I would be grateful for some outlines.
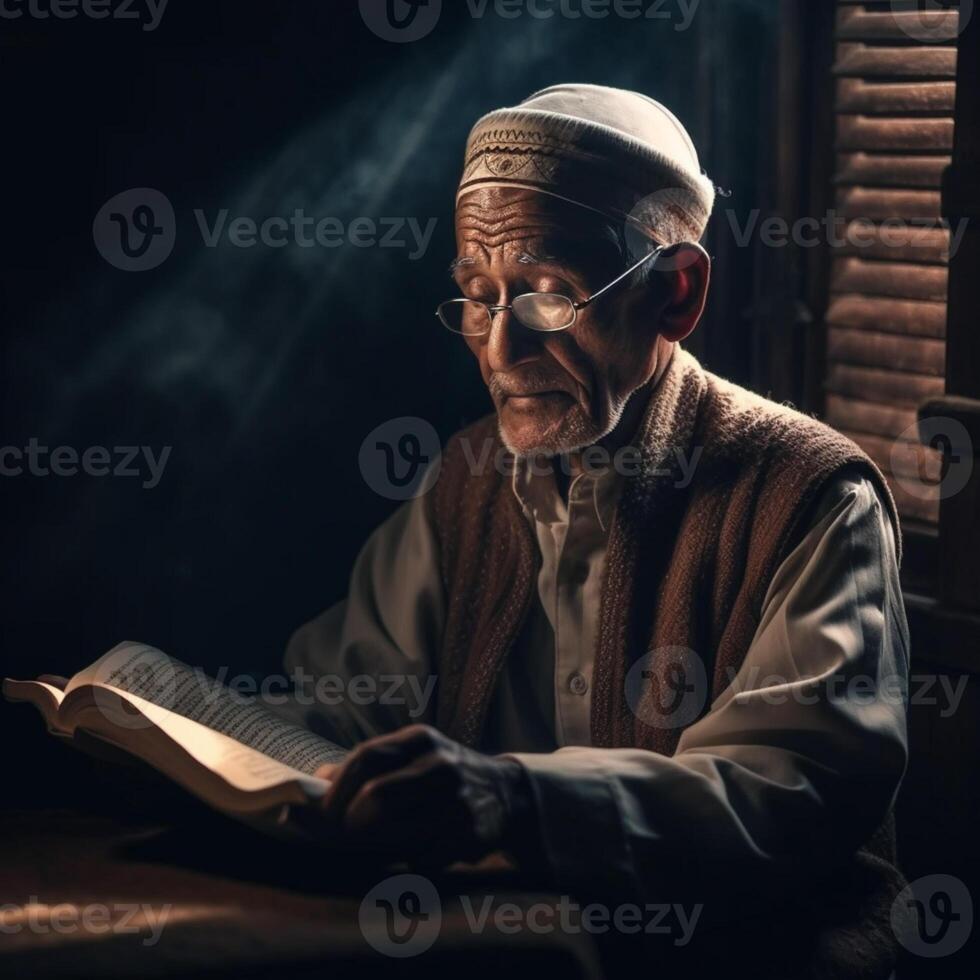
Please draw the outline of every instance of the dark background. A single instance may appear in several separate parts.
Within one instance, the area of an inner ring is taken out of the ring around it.
[[[171,0],[158,30],[149,34],[130,21],[0,21],[5,100],[3,408],[1,445],[24,447],[32,436],[45,446],[173,446],[160,486],[142,490],[139,478],[2,476],[2,674],[73,673],[123,638],[144,640],[190,662],[248,670],[274,670],[292,630],[343,595],[352,560],[367,534],[396,506],[367,488],[356,461],[364,435],[385,419],[411,415],[429,419],[443,439],[491,406],[463,344],[438,327],[431,310],[452,291],[446,267],[454,254],[450,214],[466,133],[479,115],[557,81],[589,81],[637,89],[667,103],[691,129],[708,173],[729,197],[720,202],[743,216],[768,200],[767,157],[775,143],[771,107],[777,34],[775,2],[702,0],[691,29],[679,33],[677,4],[665,3],[674,20],[471,19],[464,3],[447,3],[436,31],[414,44],[386,43],[367,30],[355,3]],[[416,262],[402,249],[205,248],[193,209],[265,219],[297,208],[317,217],[408,216],[439,221],[430,249]],[[761,368],[754,308],[768,288],[755,248],[734,249],[729,223],[719,217],[707,244],[718,262],[712,307],[693,347],[709,368],[767,392],[775,383]],[[105,263],[93,244],[92,219],[111,196],[133,187],[156,187],[173,201],[178,229],[175,253],[156,270],[129,274]]]

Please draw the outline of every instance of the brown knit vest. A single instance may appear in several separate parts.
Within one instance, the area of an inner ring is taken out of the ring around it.
[[[712,684],[705,708],[729,685],[741,665],[758,626],[764,597],[774,574],[800,530],[800,520],[833,475],[846,467],[856,467],[876,484],[897,530],[898,521],[891,495],[878,469],[852,442],[816,420],[769,401],[705,372],[692,356],[678,349],[649,403],[634,444],[643,461],[642,475],[626,477],[610,534],[605,565],[593,677],[591,736],[596,747],[638,747],[673,755],[684,727],[645,724],[667,700],[674,660],[657,652],[684,647],[699,657]],[[523,625],[533,599],[539,560],[536,544],[514,494],[494,416],[460,433],[448,444],[431,504],[439,540],[448,614],[440,660],[437,717],[438,726],[463,744],[478,745],[498,674]],[[641,711],[634,715],[626,697],[626,675],[632,663],[649,651],[650,687]],[[684,488],[678,449],[689,461],[699,452],[692,482]]]
[[[806,512],[835,473],[853,467],[874,482],[900,538],[895,504],[879,469],[852,442],[816,420],[762,398],[704,371],[695,359],[679,348],[650,401],[634,442],[643,460],[642,475],[625,477],[608,542],[592,680],[591,736],[594,747],[636,747],[673,755],[685,726],[645,724],[667,700],[672,662],[666,648],[687,648],[702,660],[711,689],[703,711],[729,686],[743,661],[757,629],[766,592],[779,565],[802,534]],[[486,418],[454,437],[445,449],[439,481],[427,500],[439,540],[442,577],[448,604],[438,678],[437,726],[463,744],[479,747],[496,680],[532,606],[540,560],[534,536],[513,492],[495,417]],[[894,820],[890,812],[839,882],[836,900],[816,899],[816,908],[795,921],[816,923],[805,977],[888,977],[894,965],[897,947],[890,918],[893,901],[905,883],[895,864]],[[643,675],[650,678],[640,712],[630,711],[625,676],[636,659],[649,652]],[[685,488],[677,449],[689,460],[700,451],[692,482]]]

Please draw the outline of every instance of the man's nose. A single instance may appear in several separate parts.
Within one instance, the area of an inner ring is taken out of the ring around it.
[[[491,327],[486,341],[489,368],[495,372],[507,372],[522,364],[536,359],[541,351],[541,339],[539,334],[521,324],[509,309],[493,313]]]

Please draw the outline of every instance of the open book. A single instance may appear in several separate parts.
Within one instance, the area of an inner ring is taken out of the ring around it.
[[[268,709],[152,647],[125,641],[70,679],[64,691],[43,681],[3,680],[3,692],[8,701],[32,703],[41,713],[52,734],[81,743],[90,735],[149,764],[211,806],[226,813],[273,828],[286,823],[290,805],[310,803],[323,796],[330,783],[312,775],[321,765],[341,763],[347,750],[304,729],[281,720]]]

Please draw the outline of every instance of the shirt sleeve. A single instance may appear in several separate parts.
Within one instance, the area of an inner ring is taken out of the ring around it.
[[[716,887],[759,893],[805,869],[815,872],[854,851],[878,826],[893,802],[907,759],[905,703],[908,669],[908,641],[892,524],[870,480],[843,475],[824,492],[805,537],[779,567],[766,596],[761,622],[739,673],[702,719],[685,731],[673,758],[645,750],[568,747],[549,754],[513,754],[525,768],[537,807],[545,863],[563,891],[595,890],[599,867],[604,888],[621,901],[671,900],[695,888],[712,895]]]
[[[372,534],[358,556],[351,576],[348,597],[299,629],[291,638],[285,656],[285,668],[293,689],[288,702],[277,710],[286,717],[346,746],[412,723],[432,723],[436,679],[432,661],[444,628],[445,602],[439,566],[437,541],[423,497],[405,503]]]

